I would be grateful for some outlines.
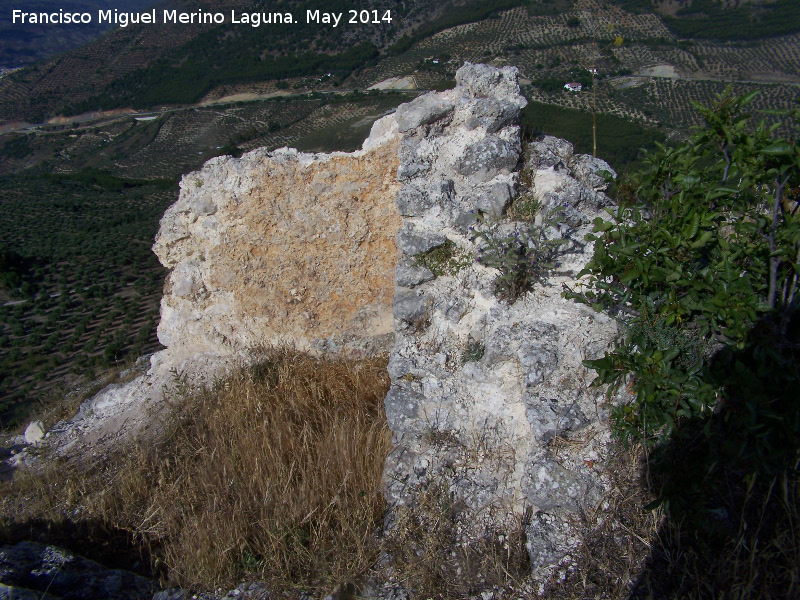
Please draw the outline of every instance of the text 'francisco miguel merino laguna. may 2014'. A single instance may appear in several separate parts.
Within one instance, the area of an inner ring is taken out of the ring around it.
[[[253,27],[270,24],[294,24],[302,21],[291,12],[238,12],[232,9],[229,20],[224,13],[199,10],[190,12],[179,12],[175,9],[162,11],[162,18],[159,22],[156,9],[135,13],[121,12],[117,10],[98,10],[96,22],[91,12],[70,12],[62,9],[51,12],[26,12],[16,9],[12,13],[12,24],[39,24],[56,25],[89,24],[95,22],[102,24],[114,24],[124,28],[129,25],[148,24],[222,24],[249,25]],[[305,23],[325,25],[336,27],[343,23],[359,25],[372,24],[388,24],[392,22],[391,11],[363,10],[350,9],[347,13],[305,10]]]

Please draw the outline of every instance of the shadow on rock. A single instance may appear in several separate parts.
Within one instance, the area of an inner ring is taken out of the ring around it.
[[[155,588],[149,550],[137,545],[129,532],[111,527],[99,521],[59,522],[33,520],[19,523],[5,524],[0,534],[0,587],[11,588],[0,591],[0,598],[66,598],[86,600],[151,598]]]
[[[748,346],[741,350],[723,349],[712,361],[713,382],[724,392],[710,421],[693,421],[682,425],[668,443],[650,453],[650,482],[667,514],[646,567],[632,593],[630,599],[665,598],[796,598],[800,593],[800,411],[800,385],[800,319],[796,315],[791,323],[763,320],[751,333]]]
[[[75,554],[68,550],[56,546],[27,541],[0,548],[0,577],[5,588],[2,592],[3,597],[48,599],[67,598],[78,600],[98,600],[112,598],[123,600],[150,599],[153,593],[153,583],[148,579],[126,570],[108,568],[94,561]]]

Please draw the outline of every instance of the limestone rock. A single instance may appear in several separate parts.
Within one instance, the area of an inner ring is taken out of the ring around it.
[[[522,108],[528,103],[519,92],[519,86],[517,81],[518,71],[516,67],[507,66],[500,69],[482,64],[472,64],[468,62],[456,72],[456,82],[458,86],[465,90],[470,96],[480,98],[491,98],[497,101],[506,100]]]
[[[516,165],[519,155],[519,146],[497,137],[489,136],[467,147],[458,163],[457,170],[460,175],[472,176],[475,181],[488,181],[498,174],[502,169],[510,170]]]
[[[407,255],[412,256],[424,253],[445,243],[446,239],[443,235],[433,234],[416,230],[412,227],[407,226],[400,230],[396,237],[396,244],[399,251]]]
[[[393,314],[394,318],[407,324],[414,325],[420,323],[427,316],[430,304],[430,298],[413,290],[401,290],[399,287],[395,294],[395,300],[393,306]]]
[[[494,133],[510,123],[516,123],[521,115],[521,107],[518,103],[490,98],[477,98],[460,104],[455,113],[454,120],[462,122],[466,128],[470,130],[480,126],[488,133]]]
[[[396,117],[399,133],[405,133],[422,125],[426,125],[438,120],[447,115],[453,110],[454,104],[448,100],[445,96],[433,92],[417,98],[411,102],[400,106],[397,110]]]
[[[153,585],[151,581],[128,571],[117,569],[108,569],[97,563],[60,548],[31,542],[23,542],[13,546],[0,547],[0,598],[46,598],[54,600],[61,598],[79,600],[105,600],[112,598],[119,600],[149,600],[153,593]]]
[[[514,303],[499,300],[493,292],[498,270],[475,263],[463,265],[456,274],[430,278],[413,269],[410,257],[447,240],[473,256],[486,240],[475,238],[476,231],[508,238],[526,227],[503,216],[516,195],[520,148],[518,108],[525,105],[516,82],[516,70],[466,64],[456,75],[457,86],[437,102],[434,96],[426,96],[425,107],[455,103],[454,112],[425,110],[425,127],[401,127],[399,173],[412,173],[397,194],[397,204],[404,221],[396,242],[401,255],[397,267],[394,305],[396,337],[388,368],[392,384],[384,404],[394,444],[384,467],[384,492],[390,507],[417,505],[417,494],[435,484],[447,495],[446,503],[462,505],[455,546],[498,531],[504,524],[531,515],[525,526],[533,573],[542,581],[581,540],[574,527],[576,512],[593,507],[609,485],[585,464],[586,457],[600,460],[609,437],[601,392],[587,385],[592,378],[581,360],[599,354],[615,339],[615,324],[584,306],[561,298],[561,283],[572,284],[592,253],[583,236],[591,230],[591,221],[609,202],[596,179],[604,164],[574,155],[571,143],[547,136],[531,145],[531,157],[526,165],[533,183],[531,194],[562,222],[545,236],[567,238],[554,273]],[[434,193],[441,181],[448,181],[449,193]]]
[[[24,434],[25,443],[33,445],[38,445],[44,438],[45,432],[44,427],[41,421],[32,421],[26,428]]]
[[[616,178],[617,174],[606,161],[586,154],[573,156],[571,163],[572,169],[576,178],[584,185],[596,191],[605,191],[610,185],[610,179]]]
[[[521,145],[518,117],[526,102],[518,89],[516,68],[466,64],[456,74],[456,89],[422,96],[375,123],[362,152],[308,155],[291,149],[255,150],[239,158],[216,158],[182,180],[180,198],[163,216],[153,251],[170,271],[165,286],[158,334],[167,349],[151,357],[148,371],[124,386],[111,386],[85,403],[73,421],[55,426],[46,439],[64,453],[101,440],[115,441],[134,431],[154,431],[172,385],[201,385],[252,359],[254,347],[286,342],[312,352],[367,353],[391,350],[388,369],[392,384],[384,403],[394,442],[384,468],[384,493],[390,508],[416,505],[419,493],[434,484],[459,508],[456,546],[497,531],[507,523],[524,521],[533,573],[543,582],[581,541],[574,524],[580,510],[593,508],[610,484],[586,464],[602,463],[608,438],[606,402],[581,361],[601,355],[617,335],[615,322],[561,296],[562,284],[572,285],[593,250],[584,237],[610,200],[604,193],[606,163],[573,152],[571,143],[547,136],[531,145],[530,161],[520,165]],[[511,221],[505,212],[518,193],[521,166],[533,181],[528,193],[561,222],[544,233],[549,239],[565,238],[555,269],[515,302],[498,299],[494,292],[499,269],[472,260],[488,235],[512,237],[530,225]],[[445,244],[459,257],[458,270],[437,276],[413,258]]]
[[[403,186],[396,194],[396,203],[400,216],[422,216],[432,207],[450,204],[455,193],[452,179],[444,179],[440,181],[432,181],[429,186],[421,187],[411,184]]]
[[[566,162],[569,162],[573,155],[573,145],[566,140],[546,135],[542,137],[541,144],[548,149],[557,156]]]
[[[436,276],[427,267],[419,266],[414,258],[404,257],[398,261],[395,271],[395,285],[402,287],[413,287],[430,280]]]

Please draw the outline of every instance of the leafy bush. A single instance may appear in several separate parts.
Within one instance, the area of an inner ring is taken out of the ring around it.
[[[598,372],[597,383],[610,383],[614,389],[632,380],[633,401],[615,407],[613,417],[618,433],[650,442],[664,440],[684,424],[700,421],[707,437],[724,433],[726,440],[716,445],[748,472],[779,470],[795,463],[800,432],[795,403],[786,392],[797,387],[798,378],[798,333],[792,322],[798,307],[798,277],[800,273],[800,218],[795,187],[800,183],[800,148],[794,140],[780,139],[762,122],[753,127],[743,110],[756,94],[733,97],[728,89],[709,108],[694,104],[707,123],[685,144],[676,148],[661,147],[647,157],[648,169],[634,176],[623,190],[620,204],[607,221],[598,217],[589,240],[594,241],[594,256],[581,275],[588,275],[588,287],[580,291],[567,290],[566,295],[617,314],[624,325],[624,334],[611,353],[584,363]],[[784,114],[798,126],[800,110]]]

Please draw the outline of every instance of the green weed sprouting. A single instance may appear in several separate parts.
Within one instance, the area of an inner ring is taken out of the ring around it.
[[[498,269],[500,273],[495,280],[495,292],[499,298],[513,303],[532,288],[533,284],[543,277],[545,273],[554,267],[558,248],[568,240],[561,238],[549,239],[545,233],[552,227],[559,231],[563,212],[551,210],[545,212],[540,224],[528,222],[510,235],[503,235],[500,231],[497,223],[487,224],[485,218],[479,213],[479,222],[485,224],[485,228],[474,233],[472,240],[479,243],[477,262],[485,266]]]
[[[485,347],[483,343],[475,341],[470,341],[467,345],[462,353],[461,359],[463,364],[470,362],[478,362],[483,358],[485,351]]]
[[[473,259],[470,253],[465,250],[458,247],[453,241],[448,239],[444,244],[419,255],[415,257],[416,264],[427,268],[437,276],[449,275],[454,276],[462,269],[471,264]]]

